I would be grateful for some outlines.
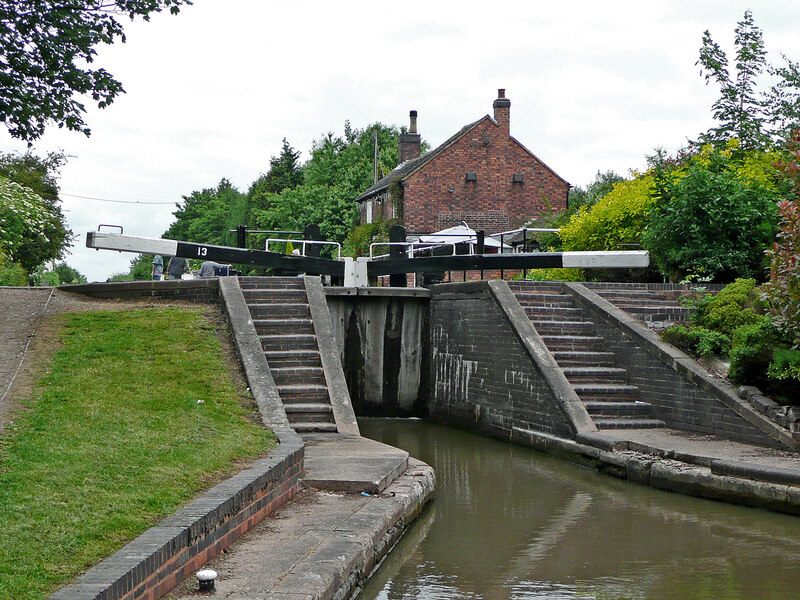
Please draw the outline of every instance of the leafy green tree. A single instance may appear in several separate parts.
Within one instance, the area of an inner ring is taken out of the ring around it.
[[[246,196],[238,191],[229,180],[223,178],[216,188],[208,188],[183,197],[183,202],[177,205],[177,209],[173,214],[177,219],[162,236],[169,239],[217,245],[233,245],[236,236],[229,231],[245,221],[246,209]]]
[[[77,270],[71,267],[65,262],[60,262],[55,266],[54,271],[58,276],[61,284],[80,284],[87,283],[87,278]]]
[[[598,170],[593,181],[584,188],[577,186],[569,190],[569,212],[574,213],[583,206],[590,207],[594,205],[599,200],[611,192],[616,184],[625,180],[622,176],[613,171],[607,171],[603,174]]]
[[[120,17],[149,19],[150,14],[167,10],[175,15],[183,5],[191,4],[191,0],[94,0],[90,2],[76,2],[72,0],[0,0],[0,117],[13,137],[31,142],[41,137],[48,125],[52,124],[89,135],[91,131],[84,122],[85,105],[81,97],[86,97],[102,108],[111,104],[117,95],[124,92],[122,84],[104,69],[89,69],[97,54],[96,45],[111,44],[117,39],[126,40]]]
[[[730,72],[728,56],[706,30],[703,35],[698,64],[707,84],[713,81],[719,86],[720,96],[712,105],[713,116],[719,124],[700,136],[697,146],[709,143],[719,146],[734,138],[739,139],[743,150],[767,147],[778,143],[794,127],[800,125],[800,65],[783,55],[785,65],[776,67],[768,63],[761,29],[755,24],[751,10],[747,10],[735,29],[734,45],[735,49],[734,74]],[[760,90],[758,86],[759,80],[763,74],[771,74],[776,81],[769,90]]]
[[[60,258],[64,250],[57,237],[62,232],[60,214],[56,215],[42,198],[29,189],[0,176],[0,249],[11,261],[19,264],[29,273],[46,260]]]
[[[712,38],[708,30],[704,31],[698,64],[707,83],[714,79],[720,89],[720,96],[712,105],[713,116],[720,124],[702,136],[700,141],[717,143],[724,142],[732,138],[738,138],[745,148],[756,148],[764,145],[766,138],[763,128],[766,120],[764,103],[756,89],[757,79],[767,67],[763,38],[760,28],[755,25],[751,11],[747,10],[735,29],[735,64],[736,74],[732,78],[729,72],[727,55]]]
[[[72,232],[67,226],[60,204],[58,180],[59,170],[66,161],[65,154],[52,152],[42,158],[31,153],[20,154],[0,153],[0,176],[25,188],[35,194],[43,204],[47,215],[42,226],[42,235],[33,233],[25,238],[23,245],[14,254],[27,271],[31,272],[44,261],[61,258],[73,239]]]
[[[781,194],[776,183],[770,180],[763,180],[747,175],[758,171],[752,164],[761,164],[762,152],[754,151],[756,157],[752,162],[741,158],[735,142],[731,148],[721,150],[707,147],[677,168],[669,167],[655,169],[654,201],[650,213],[650,220],[643,242],[661,271],[675,281],[690,275],[710,277],[716,281],[728,282],[738,277],[764,277],[765,251],[774,237],[777,216],[776,203]]]
[[[303,167],[303,183],[295,188],[285,188],[279,193],[267,193],[263,195],[260,208],[254,208],[252,220],[257,228],[272,230],[303,230],[307,224],[319,224],[323,237],[342,243],[358,222],[358,209],[353,199],[373,183],[375,139],[377,134],[378,146],[378,171],[381,176],[392,170],[397,164],[397,140],[400,130],[375,123],[362,130],[352,128],[348,121],[342,138],[330,132],[314,142],[309,162]]]
[[[641,175],[637,175],[631,180],[624,180],[614,184],[613,189],[590,208],[584,206],[561,229],[560,235],[563,242],[564,250],[573,251],[618,250],[630,244],[639,244],[647,224],[647,217],[652,199],[651,194],[653,183],[653,174],[648,173]]]
[[[300,152],[295,150],[284,137],[280,156],[270,158],[270,169],[266,174],[262,174],[250,187],[247,194],[248,206],[248,212],[255,210],[262,210],[269,207],[265,204],[269,194],[276,194],[281,192],[285,189],[294,189],[303,182],[303,176],[302,169],[299,163]]]

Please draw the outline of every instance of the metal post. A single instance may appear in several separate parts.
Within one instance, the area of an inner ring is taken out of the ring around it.
[[[246,233],[247,227],[243,224],[238,225],[236,230],[237,244],[237,248],[246,248]]]
[[[389,228],[389,242],[407,242],[406,229],[402,226],[396,225]],[[407,287],[407,275],[403,273],[401,274],[393,274],[389,276],[389,283],[390,287]],[[390,258],[400,258],[404,256],[406,247],[398,245],[389,245],[389,252]]]
[[[315,224],[308,224],[304,231],[304,240],[311,241],[322,241],[321,231],[319,225]],[[317,244],[307,244],[305,247],[305,256],[314,257],[320,257],[321,245]]]
[[[526,251],[527,239],[526,235],[527,233],[527,228],[523,228],[523,253],[527,252]],[[523,269],[523,279],[526,279],[527,271],[527,269]]]
[[[483,230],[476,231],[476,236],[477,254],[483,255],[485,251],[485,231]],[[482,280],[484,277],[484,272],[482,268],[480,271],[480,279]]]

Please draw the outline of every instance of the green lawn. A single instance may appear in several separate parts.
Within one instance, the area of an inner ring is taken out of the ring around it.
[[[235,460],[254,458],[275,446],[275,436],[246,418],[247,412],[223,362],[221,348],[213,328],[200,309],[152,308],[143,310],[65,315],[62,345],[24,411],[19,411],[0,445],[0,599],[42,599],[188,501],[218,474],[234,469]]]

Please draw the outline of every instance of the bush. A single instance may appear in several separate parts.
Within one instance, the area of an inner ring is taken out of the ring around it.
[[[662,334],[662,339],[688,353],[698,356],[704,356],[726,354],[730,351],[730,339],[727,335],[701,327],[690,327],[678,325],[666,329]]]
[[[782,219],[778,239],[768,253],[771,257],[770,282],[764,286],[767,298],[773,311],[776,324],[782,331],[791,337],[795,346],[800,346],[800,261],[798,257],[800,253],[800,199],[793,202],[783,201],[778,204]]]
[[[0,251],[0,286],[25,286],[28,282],[27,274],[23,267],[17,263],[11,262],[9,258]]]
[[[618,250],[622,245],[639,243],[647,223],[647,216],[650,208],[653,179],[651,175],[641,175],[630,181],[622,181],[615,184],[612,190],[589,209],[583,207],[561,230],[560,235],[563,241],[563,250],[574,251]]]
[[[689,157],[678,169],[667,165],[657,168],[654,183],[654,199],[643,243],[663,273],[676,281],[691,273],[710,276],[716,281],[729,281],[737,277],[754,277],[762,274],[766,265],[764,252],[772,242],[777,215],[776,204],[780,193],[769,183],[746,168],[730,149],[719,151],[705,147],[702,153]]]
[[[702,327],[722,333],[729,336],[739,327],[746,325],[751,325],[764,321],[765,317],[759,313],[761,309],[758,290],[754,279],[737,279],[715,295],[707,295],[698,302],[697,309],[693,317],[694,323]]]
[[[740,326],[733,332],[732,339],[731,362],[728,373],[729,379],[735,383],[742,384],[755,385],[765,391],[772,387],[767,374],[768,367],[772,361],[774,348],[781,345],[781,334],[768,317],[756,323]]]

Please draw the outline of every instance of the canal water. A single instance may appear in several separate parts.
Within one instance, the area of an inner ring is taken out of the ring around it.
[[[615,479],[530,450],[420,420],[360,419],[361,435],[399,447],[434,467],[437,480],[436,496],[369,582],[361,597],[366,600],[533,599],[714,599],[772,600],[800,598],[800,518],[657,491]]]

